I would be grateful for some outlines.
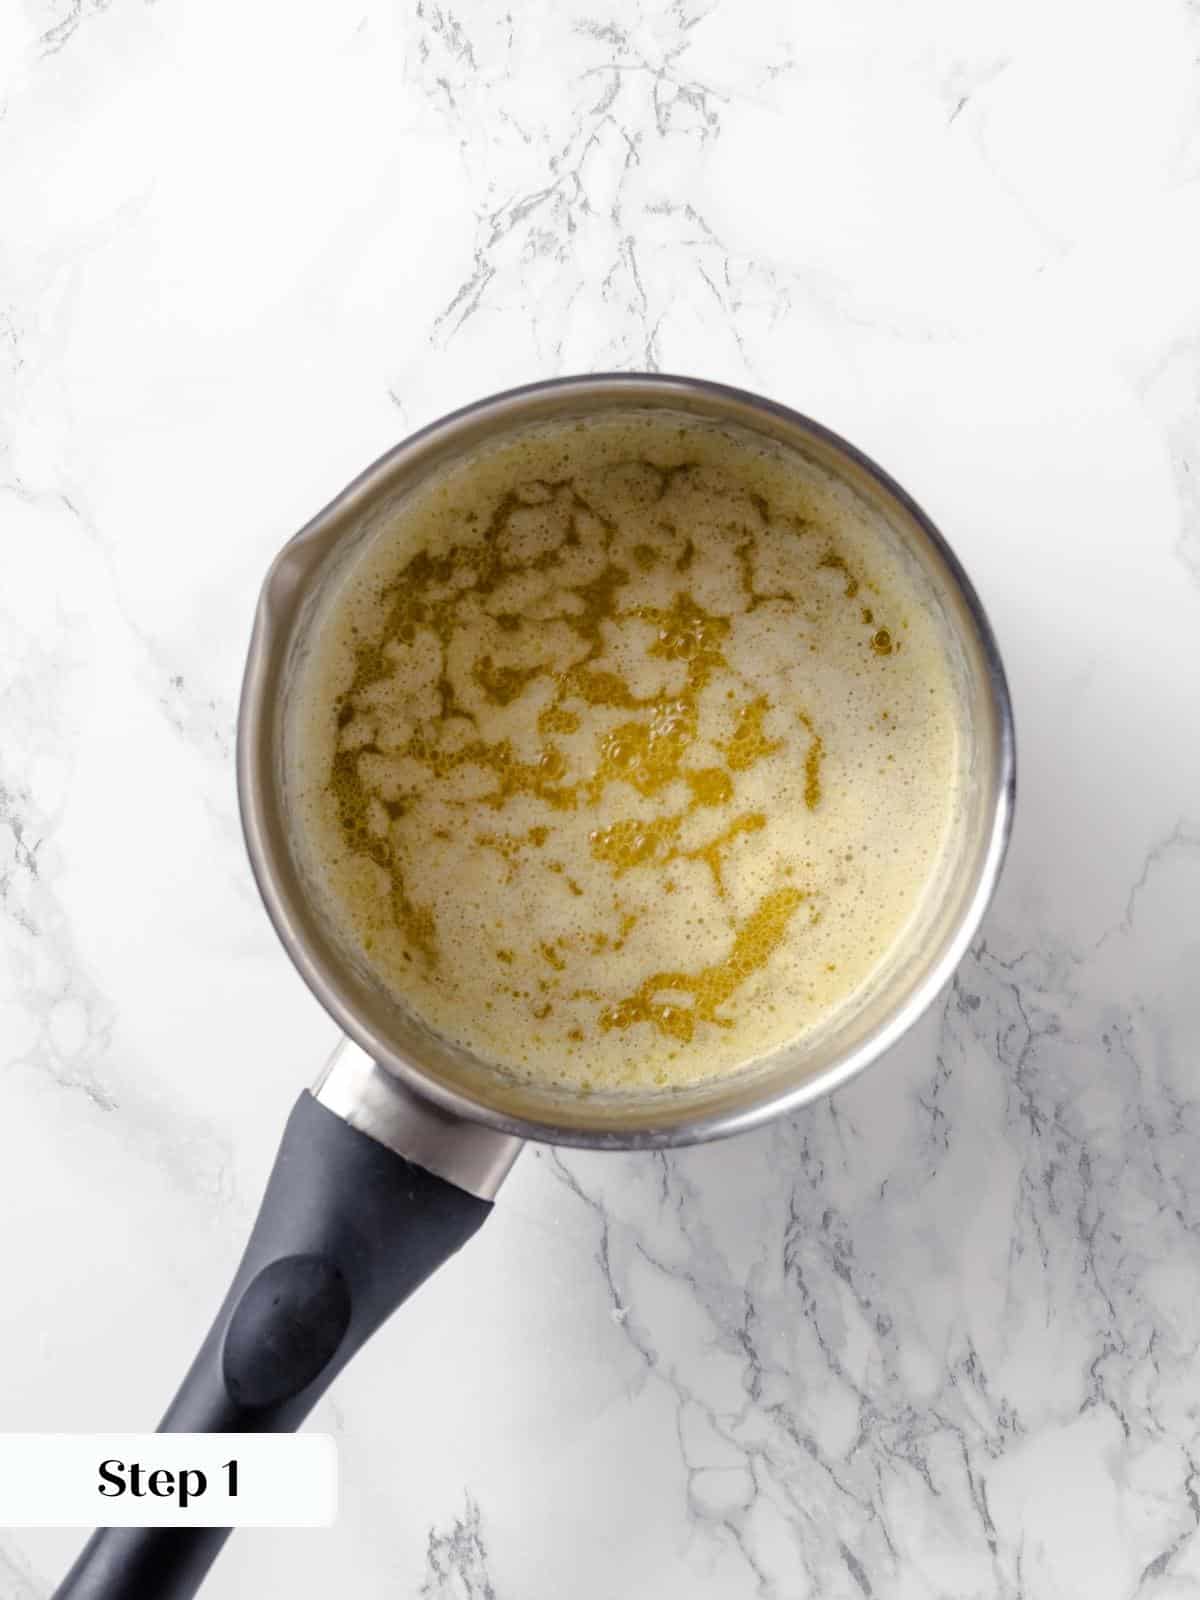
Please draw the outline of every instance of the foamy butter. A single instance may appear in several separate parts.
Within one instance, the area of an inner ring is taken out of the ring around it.
[[[338,931],[426,1024],[506,1071],[530,1081],[598,1089],[690,1084],[734,1069],[809,1031],[856,998],[916,913],[949,838],[959,780],[956,698],[944,643],[901,558],[848,493],[800,462],[715,428],[644,414],[526,432],[442,474],[375,530],[325,601],[292,698],[287,784],[301,855]]]

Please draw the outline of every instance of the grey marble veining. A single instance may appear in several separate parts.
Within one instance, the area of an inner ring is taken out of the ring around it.
[[[744,1],[236,7],[231,0],[40,0],[0,19],[0,1177],[7,1290],[0,1305],[0,1427],[32,1430],[151,1427],[181,1374],[237,1260],[290,1101],[329,1052],[335,1032],[290,969],[259,908],[239,839],[231,752],[241,664],[259,579],[277,546],[366,463],[407,431],[485,392],[543,375],[616,366],[693,372],[762,390],[842,430],[894,472],[942,525],[983,593],[1011,671],[1021,758],[1019,818],[1001,894],[950,989],[902,1046],[836,1097],[760,1133],[667,1156],[527,1151],[484,1231],[361,1356],[312,1419],[340,1444],[343,1513],[328,1533],[239,1533],[205,1593],[478,1600],[687,1596],[689,1600],[1180,1600],[1200,1593],[1200,297],[1200,14],[1183,0],[1145,6]],[[79,1534],[0,1532],[0,1600],[46,1600]]]

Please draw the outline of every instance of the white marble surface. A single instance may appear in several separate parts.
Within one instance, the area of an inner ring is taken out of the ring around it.
[[[1173,1600],[1200,1594],[1200,20],[1195,1],[952,0],[524,0],[523,4],[30,0],[0,11],[0,454],[0,1426],[32,1430],[151,1427],[207,1323],[241,1247],[287,1108],[335,1039],[267,927],[240,846],[232,768],[234,709],[256,586],[274,549],[359,468],[410,429],[479,394],[538,375],[619,366],[696,372],[763,390],[840,428],[894,471],[942,524],[984,592],[1011,669],[1022,760],[1019,818],[1003,890],[952,990],[901,1049],[835,1099],[766,1132],[667,1158],[527,1153],[485,1231],[360,1358],[313,1420],[340,1436],[344,1511],[333,1531],[237,1535],[205,1593],[468,1600],[1014,1597]],[[80,1541],[76,1532],[0,1533],[0,1600],[43,1600]]]

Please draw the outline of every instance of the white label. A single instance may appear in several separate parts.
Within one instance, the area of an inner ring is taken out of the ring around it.
[[[335,1442],[329,1434],[0,1434],[0,1525],[12,1528],[43,1526],[320,1527],[334,1523],[338,1507],[338,1463]]]

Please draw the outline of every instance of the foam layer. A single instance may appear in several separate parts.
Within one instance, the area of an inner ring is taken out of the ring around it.
[[[902,561],[848,493],[803,465],[712,428],[642,415],[540,430],[502,444],[420,490],[371,536],[324,604],[292,697],[287,782],[300,855],[341,934],[430,1027],[525,1080],[597,1089],[693,1082],[732,1070],[811,1029],[854,999],[911,920],[948,839],[959,781],[955,691],[942,641]]]

